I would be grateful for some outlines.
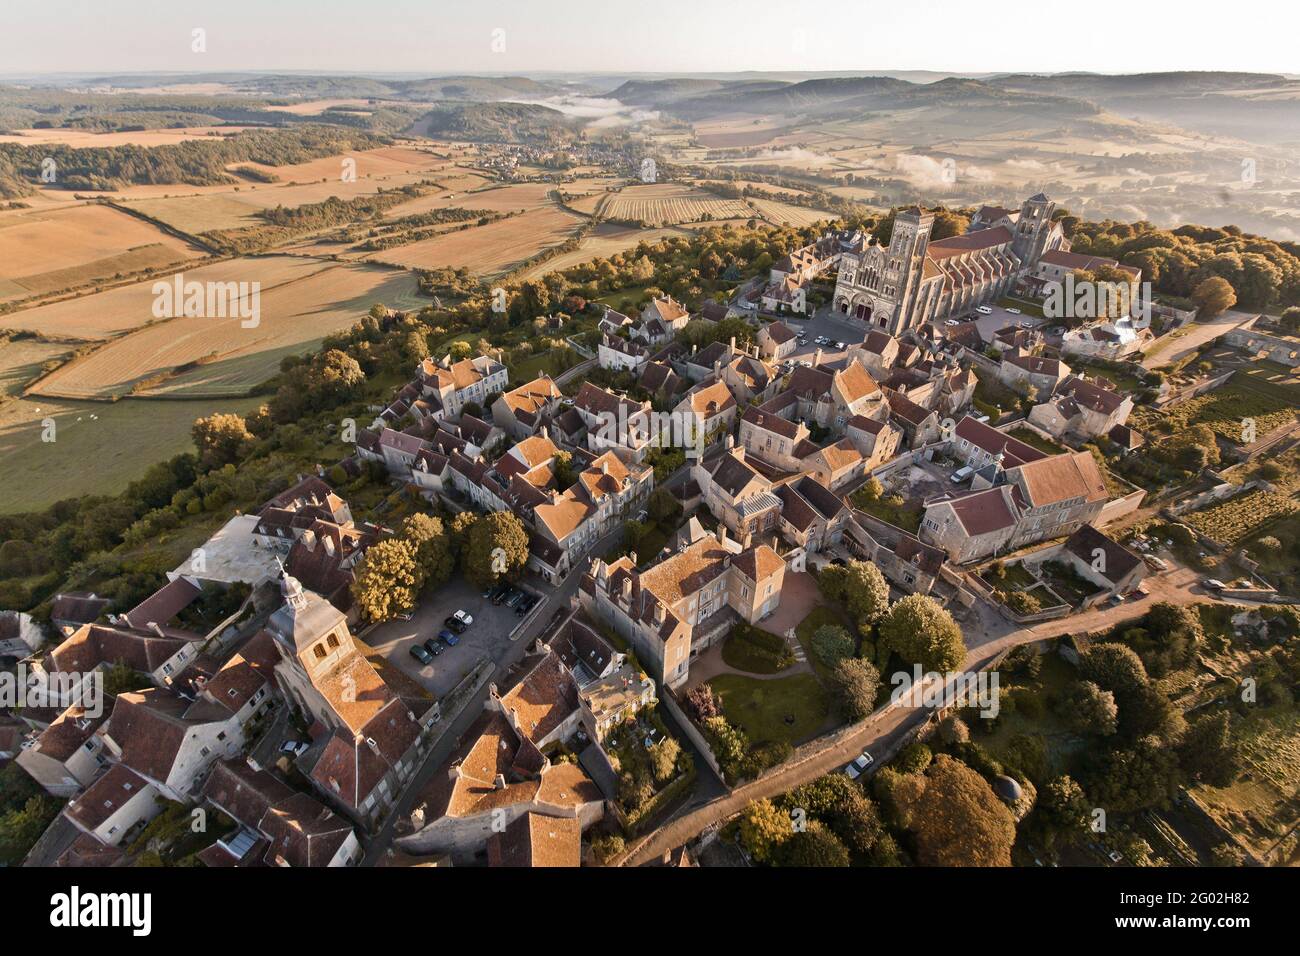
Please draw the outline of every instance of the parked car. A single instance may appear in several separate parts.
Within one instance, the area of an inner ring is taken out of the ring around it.
[[[516,614],[521,615],[525,615],[531,611],[541,600],[539,595],[528,593],[516,608]]]
[[[865,772],[873,763],[873,759],[869,752],[865,750],[859,756],[845,768],[844,772],[850,780],[855,780]]]
[[[1160,572],[1164,572],[1168,570],[1169,566],[1167,562],[1161,558],[1151,555],[1147,555],[1142,559],[1152,571]]]
[[[1010,314],[1019,315],[1023,312],[1017,308],[1009,307],[1004,310]]]
[[[1207,589],[1217,591],[1222,591],[1226,586],[1223,582],[1217,579],[1209,578],[1201,580],[1202,586]]]
[[[449,630],[445,629],[439,632],[438,638],[449,647],[456,646],[459,642],[459,638]]]
[[[846,349],[846,343],[842,341],[837,340],[834,344],[837,349],[842,350]]]
[[[286,754],[297,757],[306,752],[310,746],[309,742],[303,741],[287,740],[282,742],[279,748],[280,753]]]
[[[503,602],[506,607],[514,609],[525,596],[525,592],[517,588],[512,587],[510,592]]]
[[[507,583],[502,583],[497,586],[490,595],[490,600],[493,605],[498,605],[502,604],[514,589],[513,586]]]
[[[421,664],[426,665],[433,663],[433,655],[428,651],[424,645],[417,643],[412,645],[410,651],[410,655],[418,660]]]
[[[468,628],[465,624],[454,616],[448,616],[444,621],[445,626],[457,634],[463,633]]]
[[[977,312],[983,315],[990,315],[994,313],[991,307],[985,306],[978,306],[976,309]]]
[[[964,466],[954,471],[951,477],[951,481],[955,484],[960,484],[970,479],[974,473],[974,469],[969,466]]]
[[[945,325],[949,327],[953,327],[957,326],[961,324],[959,320],[950,318],[945,321]]]
[[[423,646],[427,652],[434,657],[439,656],[443,649],[443,645],[435,638],[429,638],[424,642]]]
[[[472,615],[462,609],[458,609],[452,616],[453,617],[467,627],[472,625],[474,622]]]

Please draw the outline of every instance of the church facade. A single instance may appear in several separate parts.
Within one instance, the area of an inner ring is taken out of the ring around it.
[[[1070,250],[1060,224],[1051,219],[1057,205],[1041,193],[1025,201],[1019,211],[987,206],[981,208],[965,234],[931,242],[934,215],[915,207],[897,212],[888,247],[870,241],[858,254],[846,253],[841,258],[833,302],[836,311],[894,335],[931,323],[960,315],[1009,293],[1017,280],[1035,266],[1042,254],[1050,250]]]

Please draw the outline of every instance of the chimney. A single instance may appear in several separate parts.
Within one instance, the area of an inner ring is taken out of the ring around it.
[[[656,602],[653,614],[655,623],[661,625],[663,624],[666,616],[665,607],[660,603]]]
[[[822,348],[818,347],[816,351],[813,362],[813,366],[816,367],[820,366],[823,352]]]
[[[632,594],[632,583],[631,576],[628,575],[623,578],[622,585],[622,594],[625,599],[630,601]]]
[[[549,431],[548,426],[544,425],[540,428],[539,435],[544,439],[549,440]]]
[[[316,540],[315,534],[310,528],[302,533],[301,539],[308,551],[314,551]]]
[[[632,565],[635,567],[638,563],[637,558],[637,553],[634,551],[629,551],[628,557]]]
[[[493,786],[494,790],[502,790],[506,788],[506,783],[504,775],[499,773],[494,776]]]
[[[736,350],[736,340],[735,336],[732,336],[729,343],[730,347],[730,350],[733,354]]]
[[[719,523],[717,528],[716,537],[718,544],[726,546],[727,538],[727,529],[724,523],[720,522]]]
[[[726,435],[725,442],[725,447],[729,450],[733,450],[735,443],[734,436],[729,433]]]
[[[602,459],[601,466],[601,471],[602,475],[607,475],[609,471],[609,464],[608,460]]]
[[[323,539],[323,543],[326,554],[332,557],[335,553],[335,544],[333,538],[327,536]]]
[[[150,621],[147,626],[157,637],[165,637],[164,633],[160,625],[156,622]]]
[[[715,360],[714,365],[714,371],[715,375],[720,374],[721,364],[721,360]]]

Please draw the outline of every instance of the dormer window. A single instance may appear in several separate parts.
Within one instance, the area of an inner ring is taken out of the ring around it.
[[[327,655],[324,643],[321,643],[314,646],[314,652],[317,659],[325,659]]]

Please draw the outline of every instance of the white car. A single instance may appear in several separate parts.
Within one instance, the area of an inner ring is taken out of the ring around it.
[[[1010,314],[1018,315],[1022,314],[1021,309],[1009,307],[1004,310]]]
[[[468,627],[473,624],[473,616],[463,610],[457,610],[452,616],[461,623]]]
[[[976,309],[977,312],[984,315],[990,315],[994,313],[991,307],[985,306],[978,306]]]
[[[949,319],[945,320],[945,325],[949,327],[953,327],[957,326],[961,324],[958,319]]]
[[[865,749],[858,758],[845,767],[844,773],[851,780],[855,780],[865,772],[873,763],[873,758]]]
[[[842,350],[846,349],[846,343],[842,341],[836,341],[834,344],[837,349]]]
[[[279,752],[296,757],[300,756],[308,750],[311,745],[305,741],[296,741],[286,740],[280,744]]]

